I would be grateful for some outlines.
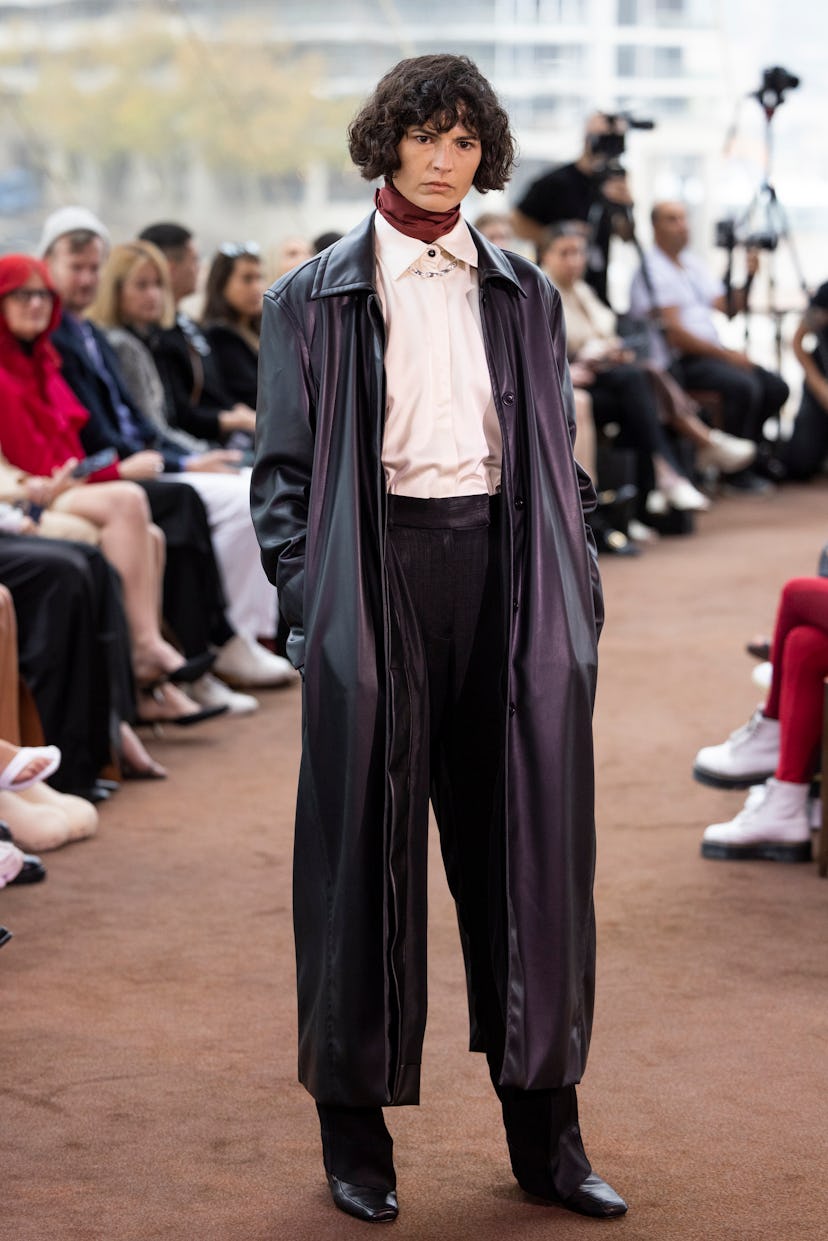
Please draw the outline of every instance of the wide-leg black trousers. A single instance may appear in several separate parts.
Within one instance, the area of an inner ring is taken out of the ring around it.
[[[590,1172],[579,1133],[575,1087],[527,1092],[498,1085],[505,1037],[505,889],[502,833],[494,829],[502,822],[505,695],[506,616],[501,581],[499,497],[479,495],[436,500],[389,496],[386,554],[392,610],[391,668],[395,711],[408,714],[407,744],[412,850],[425,850],[429,800],[434,808],[448,883],[455,900],[468,977],[474,1044],[485,1047],[491,1077],[502,1105],[513,1170],[526,1189],[568,1196]],[[319,1106],[327,1169],[358,1184],[392,1184],[391,1146],[379,1109],[342,1109]],[[421,942],[404,944],[406,957],[419,956],[417,973],[425,973],[425,917]],[[424,681],[415,679],[415,669],[424,669]]]

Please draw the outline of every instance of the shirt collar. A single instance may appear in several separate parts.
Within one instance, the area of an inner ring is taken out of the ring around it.
[[[478,252],[465,220],[461,217],[453,228],[436,242],[426,243],[399,232],[377,211],[374,218],[375,232],[375,249],[378,257],[394,280],[398,279],[429,250],[437,247],[463,263],[476,268],[478,264]]]

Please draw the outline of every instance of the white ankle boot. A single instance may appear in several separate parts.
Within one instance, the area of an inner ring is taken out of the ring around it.
[[[703,857],[725,859],[760,859],[793,862],[803,862],[811,860],[811,848],[808,799],[810,784],[795,784],[770,778],[763,784],[751,788],[744,807],[730,822],[711,825],[705,829],[701,850]]]
[[[718,430],[711,430],[708,443],[700,448],[696,455],[696,464],[700,470],[715,468],[725,474],[735,472],[750,466],[757,455],[757,445],[751,441],[738,438]]]
[[[720,745],[702,748],[696,756],[693,771],[694,778],[706,785],[723,788],[744,788],[764,781],[773,775],[778,763],[780,743],[780,721],[766,718],[759,707],[746,725],[733,732],[727,740]]]
[[[219,650],[212,672],[233,687],[254,688],[278,687],[298,683],[299,675],[285,658],[272,653],[251,638],[237,634]]]

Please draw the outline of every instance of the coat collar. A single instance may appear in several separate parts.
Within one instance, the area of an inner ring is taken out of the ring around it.
[[[320,256],[311,293],[312,299],[334,296],[360,291],[376,292],[374,237],[374,211],[349,233]],[[481,286],[491,279],[504,280],[523,296],[526,296],[507,254],[492,244],[470,225],[471,234],[478,251],[478,273]]]

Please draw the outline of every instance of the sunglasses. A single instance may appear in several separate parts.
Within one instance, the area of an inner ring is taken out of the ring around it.
[[[31,304],[37,301],[45,301],[54,304],[55,294],[52,290],[35,288],[36,289],[20,288],[10,292],[8,296],[15,301],[21,304]]]
[[[258,243],[254,241],[248,241],[243,243],[231,242],[222,243],[218,248],[218,252],[224,256],[234,258],[245,256],[255,257],[259,257],[260,253],[260,248]]]

